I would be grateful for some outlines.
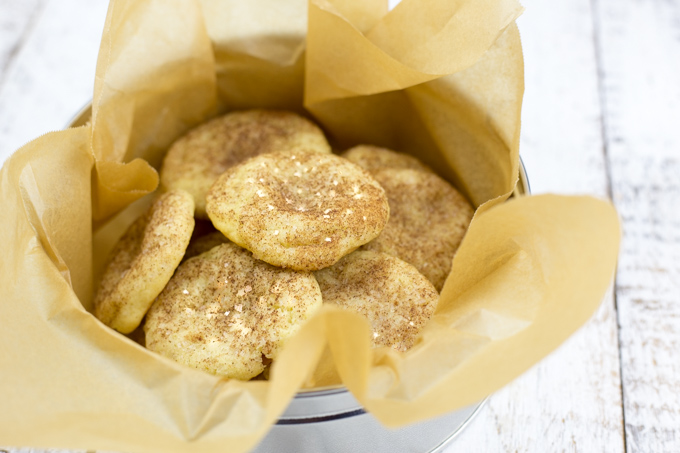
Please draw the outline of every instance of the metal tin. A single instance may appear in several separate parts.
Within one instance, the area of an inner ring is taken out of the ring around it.
[[[383,426],[370,414],[365,412],[351,394],[343,386],[335,389],[315,391],[299,392],[284,413],[253,452],[258,453],[272,452],[283,453],[316,452],[350,452],[354,453],[407,452],[438,452],[459,433],[481,408],[485,401],[424,422],[414,424],[398,429],[388,429]]]
[[[436,418],[397,429],[389,429],[380,424],[372,415],[366,412],[346,388],[340,386],[331,388],[299,391],[277,422],[253,451],[255,453],[275,452],[282,453],[353,452],[351,453],[440,452],[468,424],[479,411],[486,400]],[[519,197],[531,193],[524,165],[520,157],[519,179],[511,197]],[[69,127],[82,126],[89,121],[91,114],[91,106],[87,105],[69,122]]]

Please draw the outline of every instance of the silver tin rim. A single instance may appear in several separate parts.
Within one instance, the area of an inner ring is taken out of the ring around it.
[[[485,405],[487,403],[489,396],[483,400],[477,405],[472,413],[466,418],[464,422],[457,427],[451,434],[450,436],[446,438],[438,445],[427,453],[437,453],[442,451],[455,440],[455,439],[472,421]]]

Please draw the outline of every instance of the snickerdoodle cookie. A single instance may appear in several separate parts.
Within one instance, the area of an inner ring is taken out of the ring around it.
[[[315,276],[320,286],[324,303],[335,304],[365,316],[372,326],[372,340],[374,346],[388,346],[400,351],[405,351],[413,345],[418,334],[433,314],[438,301],[439,294],[430,282],[413,266],[388,254],[365,251],[357,251],[347,256],[331,267],[315,272]]]
[[[386,168],[409,169],[432,172],[432,170],[416,158],[412,156],[385,148],[369,145],[361,145],[351,148],[340,155],[370,172]]]
[[[389,218],[389,206],[383,189],[369,173],[343,158],[330,154],[297,151],[271,153],[258,156],[228,170],[214,183],[207,196],[207,212],[215,227],[232,241],[253,252],[254,256],[273,265],[300,270],[317,270],[331,265],[350,252],[378,236]]]
[[[313,274],[277,268],[253,258],[250,253],[229,241],[183,263],[148,312],[145,325],[147,348],[183,364],[215,374],[238,379],[247,380],[261,373],[270,359],[274,359],[286,340],[295,333],[322,303],[320,290]]]
[[[220,174],[229,168],[249,158],[272,151],[297,150],[326,153],[330,153],[331,149],[322,131],[310,121],[292,112],[265,110],[246,110],[233,112],[212,120],[193,129],[174,143],[169,150],[164,160],[160,173],[161,185],[166,190],[178,188],[188,191],[194,196],[197,217],[206,219],[205,206],[205,197],[208,190]]]
[[[434,174],[415,170],[403,169],[382,169],[372,174],[385,190],[389,199],[390,211],[390,220],[377,239],[365,245],[362,249],[387,253],[397,257],[413,265],[432,282],[437,290],[441,290],[450,271],[453,257],[466,232],[474,212],[468,201],[447,182]]]
[[[113,249],[96,295],[94,304],[96,317],[106,324],[122,333],[130,333],[138,326],[155,298],[163,289],[183,257],[194,227],[194,204],[191,195],[181,189],[165,193],[157,198],[146,213],[131,225]]]

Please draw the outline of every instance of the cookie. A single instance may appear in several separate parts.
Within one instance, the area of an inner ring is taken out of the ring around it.
[[[388,254],[366,251],[357,251],[347,256],[331,267],[315,272],[315,276],[319,284],[324,303],[334,304],[367,317],[372,328],[372,341],[374,346],[388,346],[400,351],[406,351],[413,345],[420,331],[434,313],[440,295],[430,282],[411,265]]]
[[[416,158],[407,154],[401,153],[385,148],[369,145],[360,145],[352,148],[341,154],[341,156],[362,167],[371,173],[378,170],[386,168],[405,169],[410,169],[428,172],[433,172],[430,168],[421,162]]]
[[[468,201],[447,182],[434,174],[415,170],[403,169],[385,169],[376,171],[373,175],[385,190],[389,199],[390,211],[390,220],[378,238],[364,246],[364,250],[383,252],[397,257],[413,265],[432,282],[437,290],[441,291],[450,271],[452,260],[466,232],[474,212]]]
[[[214,184],[207,195],[207,212],[215,227],[232,241],[253,252],[254,256],[273,265],[300,270],[317,270],[331,265],[347,254],[376,237],[384,227],[389,216],[389,206],[383,189],[367,171],[336,155],[297,151],[270,153],[253,158],[225,172]]]
[[[330,154],[331,150],[322,131],[310,121],[291,112],[263,110],[234,111],[212,120],[195,128],[175,142],[168,151],[160,172],[161,185],[166,190],[179,188],[188,191],[194,197],[197,218],[207,218],[205,211],[205,197],[208,190],[217,178],[229,168],[249,158],[272,151],[289,150],[303,150]]]
[[[106,324],[122,333],[130,333],[137,327],[156,297],[170,279],[184,254],[190,239],[194,226],[194,205],[192,196],[185,191],[175,190],[164,194],[157,198],[146,213],[133,223],[113,248],[94,301],[95,316]]]
[[[182,264],[148,312],[144,328],[147,348],[180,363],[214,374],[236,379],[247,380],[260,374],[271,359],[275,358],[287,339],[294,334],[322,303],[319,287],[312,274],[277,268],[253,258],[251,253],[232,243],[224,243]]]

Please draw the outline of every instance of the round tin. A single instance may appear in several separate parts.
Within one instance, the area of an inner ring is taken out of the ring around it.
[[[459,433],[481,408],[485,401],[424,422],[417,423],[398,429],[389,429],[380,424],[372,415],[364,411],[349,391],[342,387],[334,389],[300,392],[294,397],[289,406],[258,446],[253,451],[254,453],[277,452],[283,453],[316,452],[369,452],[374,453],[391,452],[438,452]]]
[[[372,415],[366,412],[346,388],[340,386],[331,388],[299,391],[276,423],[253,451],[253,453],[290,453],[349,452],[355,453],[440,452],[466,426],[479,411],[486,400],[433,419],[396,429],[389,429],[380,424]],[[519,179],[511,197],[519,197],[531,193],[524,165],[520,157]],[[91,114],[91,105],[86,105],[67,126],[74,127],[85,125],[89,121]]]

